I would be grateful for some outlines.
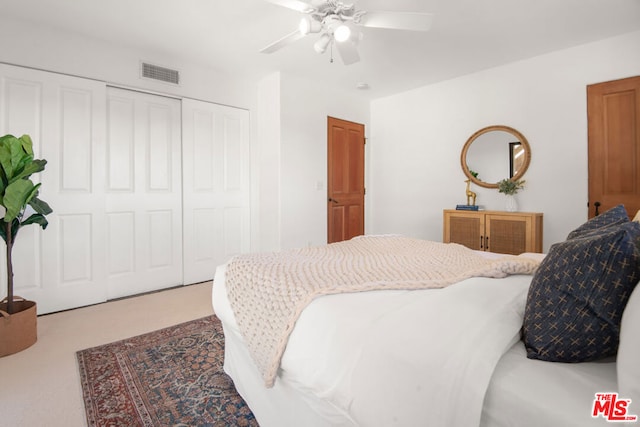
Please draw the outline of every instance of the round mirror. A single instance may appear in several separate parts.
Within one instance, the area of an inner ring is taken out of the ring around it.
[[[473,134],[464,145],[461,155],[461,165],[464,173],[474,184],[487,188],[498,188],[497,183],[505,178],[509,178],[515,181],[521,179],[529,165],[531,157],[530,147],[525,137],[518,131],[507,126],[497,125],[481,129]]]

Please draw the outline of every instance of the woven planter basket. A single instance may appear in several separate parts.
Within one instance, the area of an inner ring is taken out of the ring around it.
[[[10,355],[21,351],[29,347],[35,343],[37,339],[37,307],[35,302],[26,300],[16,296],[14,299],[14,305],[17,309],[16,313],[10,314],[6,311],[7,309],[6,298],[0,303],[0,357]]]

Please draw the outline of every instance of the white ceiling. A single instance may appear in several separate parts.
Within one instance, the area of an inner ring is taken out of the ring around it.
[[[640,29],[640,0],[354,0],[360,10],[413,11],[434,13],[433,29],[426,33],[363,28],[364,37],[360,44],[361,62],[345,67],[336,53],[334,63],[330,63],[329,50],[321,56],[313,51],[314,34],[272,54],[260,54],[259,49],[296,29],[300,16],[297,12],[259,0],[0,0],[0,21],[13,18],[53,27],[162,55],[173,59],[169,65],[179,69],[182,60],[253,78],[279,71],[323,81],[341,89],[356,92],[356,83],[367,82],[371,89],[358,93],[372,99],[514,61]]]

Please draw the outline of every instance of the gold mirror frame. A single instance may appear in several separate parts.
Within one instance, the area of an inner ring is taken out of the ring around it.
[[[472,143],[480,136],[489,132],[496,131],[502,131],[510,133],[520,142],[525,152],[525,158],[521,168],[517,172],[511,179],[512,181],[516,181],[522,178],[529,166],[531,158],[531,150],[527,139],[517,130],[507,126],[501,125],[492,125],[479,130],[472,135],[466,142],[462,150],[460,159],[462,168],[465,175],[476,185],[487,188],[498,188],[498,183],[489,183],[478,179],[472,175],[467,165],[467,153]]]

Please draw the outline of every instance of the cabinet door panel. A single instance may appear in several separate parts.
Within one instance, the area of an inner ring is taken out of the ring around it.
[[[523,217],[509,218],[505,218],[488,216],[486,220],[487,246],[486,250],[497,253],[511,254],[517,255],[527,251],[527,241],[530,234],[526,231],[530,226],[530,221]]]
[[[479,250],[483,249],[483,237],[481,231],[480,218],[474,218],[452,217],[450,221],[451,225],[450,241],[454,243],[458,243],[475,250]]]
[[[472,213],[451,213],[446,215],[445,226],[445,237],[444,241],[448,243],[456,243],[461,244],[475,250],[484,250],[484,216]]]

